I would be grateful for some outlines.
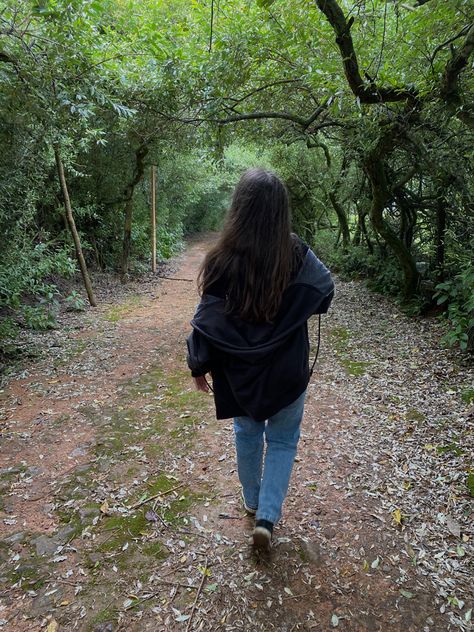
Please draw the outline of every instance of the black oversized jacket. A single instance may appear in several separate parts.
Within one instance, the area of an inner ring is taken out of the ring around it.
[[[246,415],[258,421],[264,421],[297,398],[305,389],[309,380],[309,344],[307,322],[310,315],[327,312],[334,293],[334,284],[329,271],[309,248],[300,269],[285,291],[278,314],[270,324],[254,324],[225,313],[225,298],[204,293],[191,323],[193,330],[187,340],[188,352],[187,361],[193,376],[197,377],[211,371],[212,376],[217,419],[223,419]]]

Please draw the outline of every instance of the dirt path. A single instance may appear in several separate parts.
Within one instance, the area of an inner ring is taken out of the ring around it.
[[[472,593],[469,560],[473,542],[472,503],[466,486],[472,442],[472,374],[456,354],[437,351],[438,326],[406,319],[388,302],[365,291],[360,284],[339,282],[332,313],[324,320],[322,358],[316,377],[310,385],[297,461],[283,518],[275,533],[275,545],[270,559],[256,559],[248,545],[253,522],[243,514],[239,499],[231,423],[215,421],[211,397],[193,391],[185,361],[185,338],[198,296],[193,282],[199,264],[213,237],[193,241],[177,262],[175,280],[150,283],[120,303],[110,303],[84,315],[47,356],[26,368],[1,393],[4,405],[0,470],[2,487],[0,628],[17,632],[43,630],[79,630],[100,632],[158,630],[273,630],[422,631],[469,630]]]

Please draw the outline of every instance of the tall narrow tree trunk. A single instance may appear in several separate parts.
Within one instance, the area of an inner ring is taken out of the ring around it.
[[[54,145],[54,152],[57,169],[62,193],[66,219],[69,228],[74,242],[77,258],[80,268],[84,284],[91,307],[97,305],[89,275],[86,263],[84,258],[79,235],[76,227],[72,209],[64,170],[64,166],[61,157],[58,145]]]
[[[445,245],[446,221],[446,202],[440,190],[439,193],[436,205],[436,232],[435,236],[436,258],[436,268],[437,282],[440,283],[444,280]]]
[[[146,145],[140,145],[135,153],[135,165],[132,180],[125,188],[124,194],[125,200],[124,228],[122,248],[121,267],[121,276],[123,281],[128,270],[131,247],[131,235],[133,215],[133,196],[135,188],[142,178],[144,173],[145,167],[144,160],[149,150]]]
[[[369,236],[368,233],[365,221],[365,219],[368,213],[366,212],[362,212],[360,219],[361,228],[367,245],[367,248],[370,254],[373,254],[374,250],[374,248]]]
[[[365,163],[365,170],[371,182],[372,188],[372,201],[370,213],[372,224],[375,230],[382,238],[397,256],[403,272],[404,277],[403,294],[405,299],[411,298],[415,293],[417,288],[419,275],[417,270],[415,261],[411,253],[383,217],[383,211],[389,201],[390,197],[385,172],[384,164],[380,154],[377,154],[367,157]]]
[[[122,246],[121,271],[122,282],[123,281],[128,270],[131,246],[132,215],[133,213],[133,194],[127,201],[125,205],[124,230]]]
[[[339,204],[334,191],[329,191],[329,197],[338,219],[342,240],[342,247],[345,252],[348,249],[350,241],[350,234],[348,222],[346,214],[341,204]]]

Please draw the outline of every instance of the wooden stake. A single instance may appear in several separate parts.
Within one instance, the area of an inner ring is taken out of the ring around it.
[[[73,238],[77,257],[90,305],[95,307],[97,305],[85,260],[83,254],[79,235],[75,223],[66,180],[64,170],[64,166],[61,157],[58,145],[54,145],[54,152],[58,175],[62,192],[66,218],[69,228]]]
[[[151,172],[151,269],[154,274],[156,271],[156,166],[153,164]]]

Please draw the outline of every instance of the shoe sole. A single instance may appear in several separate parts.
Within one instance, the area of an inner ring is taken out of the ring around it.
[[[269,530],[263,527],[255,527],[253,534],[253,544],[256,549],[264,551],[269,551],[271,548],[271,534]]]

